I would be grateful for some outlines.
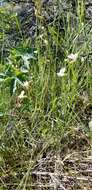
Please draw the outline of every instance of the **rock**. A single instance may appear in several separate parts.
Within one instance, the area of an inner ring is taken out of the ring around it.
[[[18,16],[20,22],[20,26],[22,31],[22,35],[23,35],[26,37],[30,37],[34,38],[35,36],[36,30],[37,32],[37,26],[38,28],[40,27],[36,25],[36,18],[35,11],[37,7],[36,6],[35,0],[5,0],[9,3],[8,4],[6,4],[7,9],[9,7],[10,11],[16,13]],[[51,23],[53,24],[53,21],[57,20],[57,17],[62,14],[65,19],[67,17],[67,13],[68,11],[71,12],[71,23],[73,28],[75,24],[78,24],[77,19],[76,11],[76,7],[77,1],[75,0],[41,0],[42,4],[41,5],[41,13],[43,18],[45,22],[45,25]],[[91,20],[92,18],[92,0],[87,0],[85,1],[86,13],[86,19],[89,20],[87,19]],[[13,6],[11,6],[12,4],[13,2]],[[16,34],[16,29],[15,32]],[[10,7],[8,6],[10,5]],[[5,7],[5,4],[4,5]],[[66,22],[67,24],[67,21]],[[61,23],[60,24],[61,26]],[[62,24],[63,26],[63,23]]]

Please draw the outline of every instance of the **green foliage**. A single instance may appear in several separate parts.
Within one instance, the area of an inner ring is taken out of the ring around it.
[[[53,19],[52,23],[45,24],[43,16],[41,14],[41,5],[40,7],[37,0],[35,5],[39,7],[36,20],[39,25],[36,30],[37,32],[34,39],[27,38],[23,36],[18,16],[9,9],[4,8],[0,8],[0,18],[1,22],[0,27],[0,44],[1,48],[0,53],[1,57],[0,68],[0,118],[1,122],[0,131],[0,163],[1,161],[0,174],[2,179],[0,189],[27,189],[27,181],[31,170],[34,164],[36,164],[37,159],[40,159],[47,150],[52,148],[57,149],[61,148],[60,141],[66,133],[72,134],[73,138],[76,130],[78,127],[87,133],[88,123],[91,118],[92,110],[92,70],[91,66],[92,56],[92,47],[91,43],[92,33],[88,24],[86,24],[84,17],[85,10],[84,9],[83,1],[77,1],[74,18],[71,14],[70,3],[69,6],[69,10],[67,10],[65,16],[62,11]],[[62,4],[59,0],[58,4],[59,12]],[[15,36],[12,37],[13,31]],[[62,145],[63,147],[64,141]]]

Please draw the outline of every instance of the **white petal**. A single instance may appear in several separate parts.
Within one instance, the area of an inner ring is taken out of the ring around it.
[[[22,99],[28,96],[24,95],[26,93],[24,92],[26,91],[21,91],[20,95],[17,97],[20,99]]]
[[[68,59],[74,61],[76,61],[78,57],[78,56],[77,52],[76,54],[71,53],[73,54],[68,55]]]
[[[85,59],[83,58],[85,57],[81,57],[81,62],[84,62]]]
[[[28,88],[29,86],[29,82],[27,81],[26,80],[23,84],[24,87]]]
[[[65,68],[61,68],[59,72],[56,74],[60,77],[63,77],[65,74],[66,69]]]

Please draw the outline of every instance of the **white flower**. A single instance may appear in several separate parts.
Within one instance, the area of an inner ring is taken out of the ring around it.
[[[81,62],[84,62],[84,57],[81,57]]]
[[[21,91],[20,95],[17,97],[20,99],[22,99],[27,97],[28,96],[24,95],[25,93],[24,89],[23,91]]]
[[[36,50],[33,52],[36,54],[39,52]]]
[[[26,81],[23,83],[23,88],[24,86],[27,90],[29,87],[29,83],[30,82]]]
[[[45,45],[48,45],[48,41],[45,39],[44,41]]]
[[[65,68],[61,68],[59,72],[58,71],[57,76],[62,77],[66,74],[65,73],[66,69]]]
[[[68,54],[68,59],[71,61],[77,62],[76,61],[78,57],[78,53],[74,54],[72,52],[69,56]]]

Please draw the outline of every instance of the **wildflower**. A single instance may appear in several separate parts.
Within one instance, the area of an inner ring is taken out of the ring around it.
[[[58,71],[57,76],[62,77],[66,74],[65,73],[66,69],[65,68],[61,68],[59,72]]]
[[[19,94],[18,98],[21,99],[28,97],[25,95],[25,91],[23,91],[25,90],[21,91],[20,96]]]
[[[81,62],[84,62],[84,57],[81,57]]]
[[[48,45],[48,41],[45,39],[44,41],[45,45]]]
[[[39,52],[36,50],[33,52],[36,54]]]
[[[23,88],[24,86],[27,90],[29,87],[29,83],[30,82],[26,81],[23,83]]]
[[[76,62],[76,61],[78,57],[78,53],[75,54],[71,53],[72,54],[68,55],[68,60],[72,62]]]

